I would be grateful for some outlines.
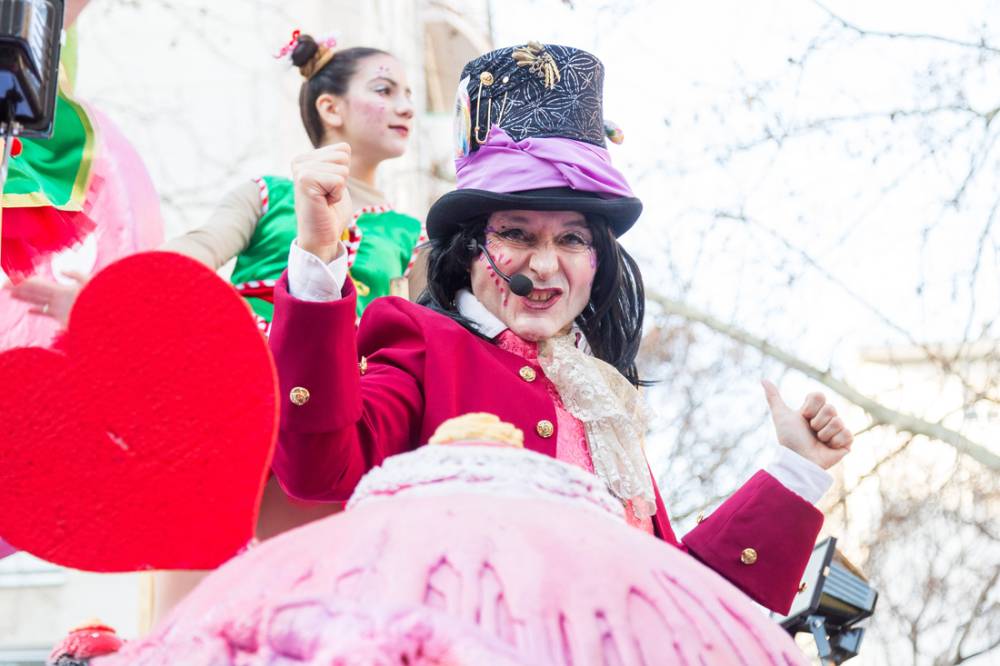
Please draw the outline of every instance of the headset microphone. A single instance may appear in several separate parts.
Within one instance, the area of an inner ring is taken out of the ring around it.
[[[511,290],[514,294],[522,297],[526,296],[532,292],[534,288],[533,283],[528,277],[521,273],[517,273],[508,279],[508,283]]]
[[[507,282],[512,293],[516,295],[524,297],[531,293],[534,288],[533,282],[526,275],[519,273],[509,276],[498,268],[488,250],[474,239],[468,243],[470,251],[481,251],[496,274],[502,279]]]

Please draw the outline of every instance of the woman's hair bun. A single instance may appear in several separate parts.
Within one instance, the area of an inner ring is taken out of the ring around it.
[[[291,54],[291,58],[293,65],[300,68],[308,64],[318,51],[319,47],[314,38],[308,35],[299,35],[296,45]]]

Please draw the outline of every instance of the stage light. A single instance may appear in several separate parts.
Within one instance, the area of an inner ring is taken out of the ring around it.
[[[58,80],[60,41],[64,8],[64,0],[0,0],[0,113],[0,122],[23,137],[51,137]]]
[[[816,546],[808,563],[797,595],[787,616],[772,615],[791,635],[808,631],[815,639],[821,661],[825,664],[839,664],[857,655],[865,630],[857,624],[873,614],[878,595],[858,569],[836,550],[836,538],[830,537]]]

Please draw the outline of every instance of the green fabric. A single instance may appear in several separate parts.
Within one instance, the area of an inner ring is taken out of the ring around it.
[[[360,216],[356,222],[362,233],[361,241],[356,258],[350,272],[358,288],[357,313],[359,317],[367,306],[375,298],[390,294],[390,280],[404,275],[421,231],[421,223],[413,217],[394,211],[380,213],[367,213]]]
[[[359,318],[367,305],[376,297],[388,295],[391,280],[404,274],[421,231],[420,221],[407,215],[393,211],[380,213],[367,213],[360,216],[356,222],[362,233],[361,244],[350,272],[358,287],[357,314]],[[286,268],[289,248],[296,235],[296,221],[294,209],[294,193],[292,180],[266,175],[263,179],[268,189],[268,210],[259,220],[247,249],[239,255],[231,279],[236,284],[257,280],[277,280]],[[256,298],[247,298],[254,312],[269,322],[273,316],[273,304]]]
[[[8,179],[3,194],[5,206],[54,206],[61,209],[80,210],[91,161],[89,153],[92,148],[92,129],[83,109],[60,91],[56,102],[54,132],[50,139],[22,139],[23,152],[10,160]],[[79,184],[76,194],[78,201],[73,201],[74,186]],[[28,201],[25,194],[34,200]]]

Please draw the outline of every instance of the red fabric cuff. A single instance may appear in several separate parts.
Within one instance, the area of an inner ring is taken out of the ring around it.
[[[822,513],[764,471],[760,471],[718,509],[684,537],[683,542],[696,557],[741,589],[757,602],[776,612],[786,613],[790,607],[823,522]]]

